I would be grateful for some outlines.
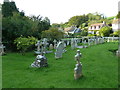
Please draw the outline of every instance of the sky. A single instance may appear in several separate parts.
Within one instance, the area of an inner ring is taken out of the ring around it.
[[[67,22],[70,18],[77,15],[81,15],[85,14],[98,12],[99,13],[103,14],[108,17],[112,16],[116,16],[118,12],[118,3],[120,0],[13,0],[16,4],[19,9],[19,11],[23,11],[22,10],[26,13],[24,14],[28,16],[34,15],[36,16],[40,15],[44,17],[48,17],[49,18],[51,23],[63,23]],[[3,3],[3,0],[0,0],[0,3]],[[8,0],[10,1],[12,0]]]

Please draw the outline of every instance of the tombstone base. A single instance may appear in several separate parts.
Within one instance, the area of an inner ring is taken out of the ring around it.
[[[56,60],[61,58],[63,57],[55,57]]]
[[[77,46],[77,48],[85,48],[82,46]]]
[[[74,74],[74,79],[76,80],[80,79],[83,75],[84,74]]]
[[[48,53],[52,53],[54,51],[45,51],[47,52],[42,52],[46,54]],[[36,53],[37,55],[42,53],[38,51],[35,51],[35,55]]]
[[[6,53],[0,53],[0,56],[6,55]]]

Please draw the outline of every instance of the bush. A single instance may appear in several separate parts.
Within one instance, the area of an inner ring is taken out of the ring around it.
[[[112,30],[110,27],[106,26],[104,27],[102,27],[99,32],[100,32],[100,35],[103,36],[109,36]]]
[[[17,49],[21,51],[23,56],[24,54],[29,47],[33,45],[37,42],[37,39],[34,37],[29,37],[28,35],[28,38],[24,37],[20,37],[15,39],[14,42],[16,45],[17,43]]]
[[[120,30],[116,31],[112,34],[116,37],[118,37],[120,34]]]

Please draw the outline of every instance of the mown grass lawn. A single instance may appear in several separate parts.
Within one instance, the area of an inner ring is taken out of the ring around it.
[[[84,77],[78,80],[74,80],[74,75],[73,77],[74,71],[74,69],[76,62],[74,59],[74,55],[76,54],[76,50],[71,50],[70,46],[67,47],[67,52],[63,54],[63,58],[61,59],[55,60],[54,55],[54,53],[46,54],[47,59],[48,57],[48,62],[49,66],[44,68],[29,68],[30,65],[34,60],[35,59],[34,52],[30,52],[23,56],[19,53],[7,53],[7,55],[3,56],[2,59],[2,67],[3,73],[2,71],[3,88],[117,88],[118,86],[118,59],[112,51],[116,50],[118,47],[118,43],[104,43],[106,44],[101,44],[89,47],[89,48],[80,49],[82,56],[81,60],[83,67],[83,71]]]

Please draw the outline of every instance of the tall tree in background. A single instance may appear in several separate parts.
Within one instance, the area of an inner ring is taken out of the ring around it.
[[[13,12],[19,12],[18,8],[16,6],[15,2],[11,1],[13,2],[4,2],[2,5],[2,13],[3,17],[6,17],[14,15],[13,14]]]
[[[3,6],[2,11],[3,18],[2,19],[2,39],[3,43],[6,43],[6,47],[9,46],[9,49],[13,49],[15,47],[13,42],[14,42],[15,39],[21,36],[25,37],[32,36],[33,36],[39,39],[41,38],[41,32],[45,30],[48,30],[50,26],[50,21],[47,17],[43,18],[40,16],[33,16],[31,17],[25,16],[25,13],[23,11],[19,12],[15,4],[15,2],[5,2],[1,5]]]

